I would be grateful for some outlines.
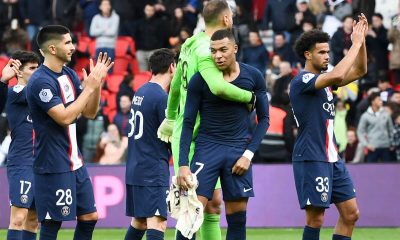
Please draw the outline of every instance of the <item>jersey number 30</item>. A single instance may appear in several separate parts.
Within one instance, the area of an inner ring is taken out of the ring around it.
[[[140,111],[136,111],[136,113],[132,108],[131,111],[131,117],[129,121],[130,127],[130,131],[128,135],[129,139],[133,134],[135,139],[139,139],[142,137],[143,133],[143,125],[144,119],[143,115]],[[136,127],[139,119],[138,133],[134,135],[135,132],[135,125]]]

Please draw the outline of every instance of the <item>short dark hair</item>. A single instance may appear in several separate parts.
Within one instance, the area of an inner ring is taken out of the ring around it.
[[[230,9],[229,6],[225,0],[210,0],[204,7],[202,13],[204,20],[205,24],[208,25],[215,25],[215,24],[220,16],[223,12]]]
[[[234,36],[231,30],[226,29],[222,29],[215,32],[214,33],[211,37],[211,41],[221,40],[225,38],[227,38],[231,41],[235,43],[236,43],[235,37]]]
[[[377,17],[381,19],[382,21],[383,19],[383,15],[380,13],[375,13],[371,16],[376,17]]]
[[[301,34],[300,36],[296,41],[294,47],[294,49],[299,58],[305,59],[304,53],[305,51],[309,51],[316,46],[315,45],[315,44],[320,43],[328,43],[330,38],[330,36],[326,33],[320,30],[314,29]]]
[[[171,50],[166,48],[162,48],[157,50],[150,56],[149,61],[150,68],[152,72],[153,75],[162,74],[167,72],[170,65],[174,63],[175,61],[175,53]]]
[[[12,54],[11,58],[17,60],[19,60],[21,63],[20,70],[28,63],[40,63],[40,59],[38,55],[36,53],[28,51],[23,51],[19,50]]]
[[[375,92],[371,93],[368,97],[368,102],[370,106],[374,100],[378,97],[380,97],[380,92]]]
[[[344,22],[347,18],[351,18],[353,21],[354,19],[352,15],[346,15],[342,17],[341,21]]]
[[[39,31],[39,32],[36,39],[38,45],[43,51],[44,47],[43,44],[50,40],[59,40],[63,37],[60,37],[65,34],[70,33],[70,31],[67,27],[60,25],[48,25],[44,27]]]

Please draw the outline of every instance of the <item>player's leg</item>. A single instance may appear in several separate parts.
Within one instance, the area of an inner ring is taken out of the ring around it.
[[[22,239],[22,235],[23,227],[25,221],[28,213],[28,209],[24,208],[14,207],[16,206],[11,206],[10,221],[10,222],[7,233],[7,240],[17,240]]]
[[[306,224],[303,230],[303,235],[302,239],[305,240],[319,240],[320,233],[320,229],[323,225],[324,219],[325,208],[311,206],[307,206],[306,208],[305,206],[306,220]]]
[[[143,218],[135,217],[135,205],[134,196],[137,196],[134,192],[134,187],[135,186],[126,184],[126,216],[128,216],[132,217],[132,220],[128,229],[125,236],[125,240],[141,240],[144,235],[147,228],[146,218],[142,217]]]
[[[200,229],[200,232],[202,239],[219,240],[221,239],[220,216],[221,212],[222,196],[220,188],[220,184],[218,180],[217,186],[214,192],[212,199],[208,201],[204,211],[204,220],[202,225]]]
[[[226,239],[229,240],[245,240],[246,238],[246,214],[248,198],[240,198],[242,199],[225,201],[225,203],[226,217],[228,226]]]
[[[147,222],[146,218],[135,218],[133,216],[129,227],[125,236],[124,240],[140,240],[142,239],[147,228]]]
[[[74,240],[88,240],[92,239],[93,232],[98,219],[98,215],[96,210],[94,197],[92,184],[85,166],[83,166],[73,172],[75,176],[76,185],[76,204],[77,224],[75,230],[74,236]]]
[[[357,205],[355,191],[354,186],[349,173],[343,161],[341,160],[333,164],[333,173],[332,196],[332,202],[335,203],[339,213],[339,218],[335,228],[334,234],[332,239],[337,240],[347,240],[351,239],[352,234],[355,224],[359,217],[359,211]]]
[[[22,236],[23,236],[22,239],[27,240],[36,240],[37,231],[38,227],[38,223],[36,211],[32,209],[31,208],[28,212],[27,217],[24,224],[24,228]]]
[[[146,239],[149,240],[163,240],[164,238],[164,234],[166,230],[167,224],[166,218],[159,216],[152,216],[154,217],[147,218],[147,226]]]

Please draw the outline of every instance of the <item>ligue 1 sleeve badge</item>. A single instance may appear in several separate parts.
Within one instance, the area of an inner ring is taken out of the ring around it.
[[[39,96],[42,102],[50,102],[51,98],[52,100],[53,95],[50,89],[42,89],[39,94]]]

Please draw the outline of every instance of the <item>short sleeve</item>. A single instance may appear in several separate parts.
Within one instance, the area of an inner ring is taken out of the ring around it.
[[[301,93],[312,93],[316,91],[315,85],[316,79],[317,79],[319,75],[317,74],[310,73],[306,73],[301,76],[301,79],[298,80],[298,85],[300,85]]]
[[[33,83],[30,95],[33,99],[30,99],[35,103],[42,109],[46,112],[50,109],[55,106],[63,103],[58,93],[56,86],[48,82],[47,82],[43,79],[36,79],[40,81],[36,81],[34,85]]]
[[[157,103],[157,109],[158,119],[160,123],[165,119],[165,111],[167,106],[168,96],[169,95],[162,95]]]

